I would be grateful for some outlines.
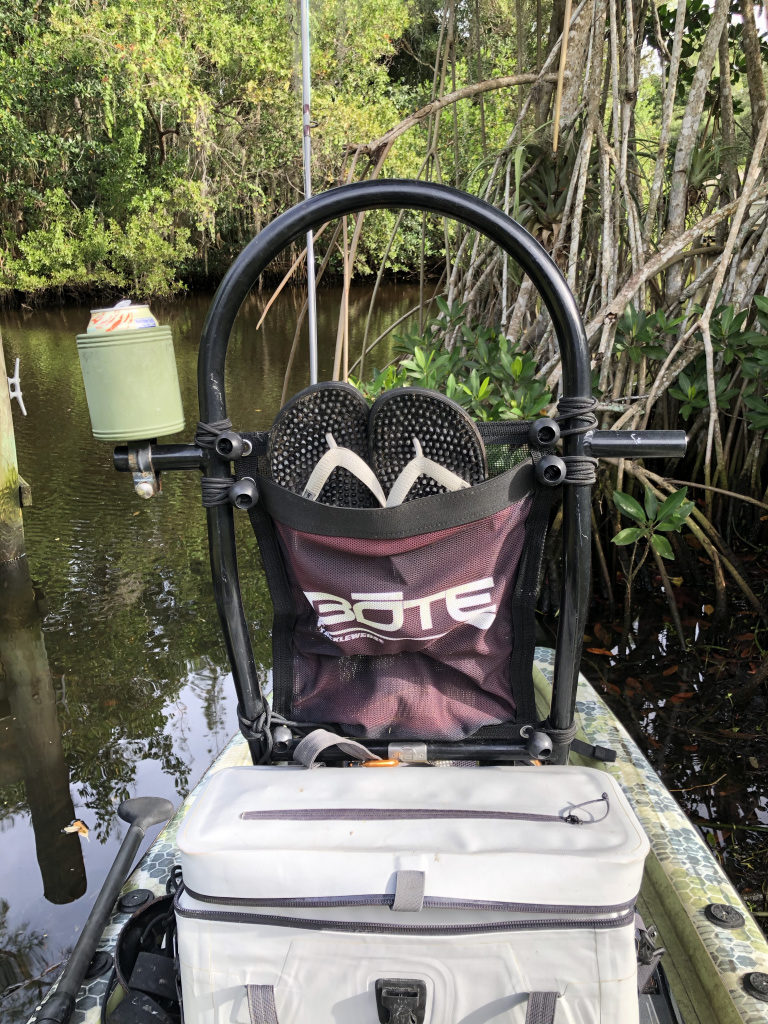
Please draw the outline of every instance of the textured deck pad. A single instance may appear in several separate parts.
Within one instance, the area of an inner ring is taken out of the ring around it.
[[[370,462],[385,492],[389,493],[394,482],[415,455],[414,438],[418,440],[425,456],[449,470],[472,486],[487,478],[487,463],[483,441],[473,420],[457,403],[437,393],[420,388],[409,387],[392,390],[380,396],[371,409],[369,425]],[[420,475],[406,497],[407,501],[433,494],[444,493],[446,488],[427,475]]]
[[[314,468],[329,449],[327,436],[330,432],[338,447],[348,449],[365,460],[368,454],[368,424],[369,408],[363,396],[351,385],[340,382],[321,382],[298,393],[279,412],[271,429],[268,448],[268,460],[273,481],[295,493],[301,494]],[[332,472],[317,498],[320,503],[334,506],[364,508],[378,507],[378,502],[368,487],[346,469],[339,467]]]

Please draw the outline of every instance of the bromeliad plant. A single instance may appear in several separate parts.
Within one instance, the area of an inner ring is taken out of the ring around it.
[[[686,646],[680,617],[663,560],[673,560],[674,552],[666,534],[673,532],[679,533],[695,506],[693,502],[687,501],[687,488],[683,487],[670,495],[661,504],[652,490],[646,488],[643,505],[630,495],[620,491],[613,491],[613,500],[617,509],[637,524],[620,530],[611,540],[619,547],[633,545],[626,573],[626,582],[624,616],[624,637],[628,636],[631,617],[631,608],[633,584],[648,555],[652,556],[661,577],[671,615],[682,646]]]

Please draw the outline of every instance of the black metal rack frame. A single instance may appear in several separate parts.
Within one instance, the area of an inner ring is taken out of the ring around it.
[[[201,422],[211,424],[228,419],[224,375],[229,338],[239,309],[260,275],[286,246],[333,219],[373,209],[418,210],[445,216],[473,228],[500,246],[530,278],[550,313],[562,360],[562,399],[587,400],[591,398],[590,358],[584,327],[575,300],[555,263],[531,235],[502,212],[478,198],[441,185],[417,181],[391,180],[354,183],[325,192],[297,205],[274,220],[237,257],[214,296],[202,331],[198,367],[198,390]],[[566,763],[569,746],[567,736],[573,723],[581,647],[590,594],[591,518],[591,484],[573,483],[563,489],[563,577],[552,699],[548,723],[554,739],[550,762]],[[210,556],[215,595],[237,693],[241,722],[263,723],[266,709],[257,674],[239,585],[232,504],[226,503],[207,508]],[[563,439],[563,456],[681,456],[685,450],[685,434],[680,431],[590,431],[567,434]],[[143,451],[153,469],[202,468],[206,476],[224,482],[230,478],[230,463],[213,450],[193,445],[149,445]],[[128,471],[135,462],[135,446],[115,449],[115,468]],[[250,741],[254,761],[264,757],[263,746],[254,737]],[[457,742],[455,756],[466,756],[466,745]]]

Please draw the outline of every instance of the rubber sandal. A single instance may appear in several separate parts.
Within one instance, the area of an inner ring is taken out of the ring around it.
[[[414,438],[419,442],[422,457],[438,465],[471,486],[487,479],[488,471],[484,444],[474,421],[457,403],[435,392],[421,388],[407,387],[386,392],[375,401],[370,411],[369,426],[370,463],[385,492],[390,495],[398,479],[414,459]],[[444,493],[450,488],[427,471],[419,474],[403,496],[403,502],[434,494]],[[398,488],[404,488],[407,476]]]
[[[315,468],[329,451],[327,435],[331,434],[338,449],[345,449],[365,463],[368,451],[368,427],[369,407],[362,395],[351,385],[341,382],[321,382],[305,389],[293,397],[279,412],[270,431],[267,456],[271,477],[277,484],[297,494],[303,494]],[[330,470],[315,499],[320,503],[342,507],[373,508],[382,504],[367,484],[340,463]]]
[[[401,504],[407,500],[412,489],[419,477],[423,475],[433,480],[447,491],[453,491],[469,487],[469,483],[443,466],[424,456],[421,444],[417,437],[413,437],[413,446],[415,454],[395,480],[386,499],[386,507],[393,507]]]
[[[348,448],[338,447],[333,436],[330,432],[326,436],[328,449],[315,466],[302,491],[302,497],[312,500],[317,500],[330,476],[338,468],[343,468],[363,483],[373,494],[382,508],[386,505],[386,498],[379,482],[370,466],[358,455]]]

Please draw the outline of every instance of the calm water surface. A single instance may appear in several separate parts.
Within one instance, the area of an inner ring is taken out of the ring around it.
[[[27,549],[50,674],[47,694],[52,712],[47,718],[33,706],[13,709],[0,679],[0,983],[2,1020],[8,1024],[24,1020],[56,971],[40,983],[33,980],[68,956],[127,827],[114,815],[118,803],[132,795],[157,795],[178,803],[237,729],[233,692],[212,593],[198,473],[167,473],[161,497],[145,503],[134,496],[129,476],[113,472],[110,446],[92,438],[75,342],[90,317],[86,307],[0,316],[8,371],[19,356],[26,418],[13,406],[20,473],[32,486],[33,504],[24,514]],[[261,330],[254,330],[265,301],[255,294],[244,307],[233,335],[229,411],[235,424],[245,428],[267,427],[279,406],[285,363],[295,329],[298,297],[286,293],[273,308]],[[152,306],[160,321],[172,326],[187,426],[174,440],[191,440],[197,418],[196,373],[197,345],[209,298],[197,296],[167,307]],[[255,556],[241,568],[257,660],[267,683],[270,661],[268,601]],[[322,292],[318,316],[321,345],[321,377],[330,377],[339,293]],[[371,329],[404,313],[414,303],[412,289],[389,285]],[[291,393],[309,382],[303,343],[293,370]],[[60,832],[77,817],[89,827],[88,839]],[[367,292],[354,292],[352,301],[365,311]],[[352,352],[358,352],[360,338],[351,337]]]

